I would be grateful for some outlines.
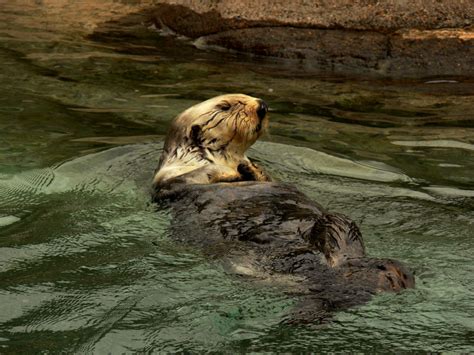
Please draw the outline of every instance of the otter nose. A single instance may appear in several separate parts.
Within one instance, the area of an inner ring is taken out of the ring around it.
[[[268,107],[266,103],[262,100],[259,100],[259,105],[256,112],[260,120],[262,120],[265,116],[268,111]]]

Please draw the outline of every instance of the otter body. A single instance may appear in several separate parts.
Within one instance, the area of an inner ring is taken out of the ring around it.
[[[271,181],[270,177],[244,155],[245,151],[262,133],[268,119],[266,105],[260,100],[243,95],[225,95],[204,102],[187,110],[175,120],[168,136],[154,180],[153,197],[160,205],[169,208],[172,214],[171,235],[179,240],[196,246],[212,257],[221,257],[233,272],[281,287],[287,292],[298,296],[300,301],[291,316],[290,320],[311,322],[325,319],[332,311],[367,302],[373,294],[383,291],[397,291],[414,286],[414,277],[400,262],[387,259],[367,258],[362,237],[357,225],[344,215],[329,212],[292,186]],[[202,120],[203,111],[215,112],[211,107],[222,107],[222,101],[231,106],[237,102],[233,116],[221,113],[229,110],[206,114],[215,115],[215,119]],[[225,122],[226,118],[230,119],[221,130],[212,132],[218,122]],[[242,127],[238,117],[247,117]],[[238,116],[243,109],[247,116]]]
[[[160,200],[172,210],[171,235],[179,241],[195,246],[212,258],[221,258],[230,271],[254,281],[278,287],[291,295],[298,297],[299,301],[287,319],[292,322],[320,322],[330,317],[332,312],[367,302],[374,294],[384,291],[397,292],[415,285],[413,276],[403,265],[394,260],[371,258],[367,257],[360,232],[355,223],[343,215],[330,213],[293,187],[285,184],[270,182],[239,182],[206,185],[196,184],[186,185],[170,199]]]

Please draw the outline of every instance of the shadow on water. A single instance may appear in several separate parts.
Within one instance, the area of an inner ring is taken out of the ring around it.
[[[122,19],[130,24],[103,23],[92,34],[79,32],[73,23],[70,30],[49,12],[38,12],[44,5],[18,6],[14,0],[0,10],[5,21],[0,25],[0,140],[0,345],[5,352],[40,351],[105,352],[209,350],[258,351],[352,351],[415,350],[472,352],[473,234],[474,129],[473,78],[431,78],[400,81],[361,77],[336,77],[306,70],[302,63],[197,50],[183,40],[159,37],[152,29],[137,27],[136,14]],[[148,187],[170,119],[187,107],[208,97],[227,92],[242,92],[266,99],[270,106],[271,133],[249,153],[279,180],[290,182],[328,208],[347,214],[361,225],[369,255],[398,258],[415,269],[418,289],[397,295],[381,295],[363,307],[339,313],[333,322],[321,327],[289,327],[280,323],[295,301],[276,288],[262,287],[228,274],[219,262],[208,259],[192,248],[174,243],[167,234],[169,215],[157,213],[149,204]]]

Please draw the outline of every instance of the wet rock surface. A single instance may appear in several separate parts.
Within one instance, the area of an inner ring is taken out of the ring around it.
[[[442,28],[458,28],[473,24],[474,5],[471,1],[459,0],[440,0],[436,1],[416,0],[412,1],[398,0],[311,0],[296,0],[291,2],[280,0],[270,2],[242,0],[231,0],[221,1],[203,0],[199,1],[187,0],[160,0],[155,3],[181,6],[199,14],[213,12],[220,15],[224,19],[248,21],[263,23],[277,22],[298,27],[340,28],[360,30],[394,30],[406,28],[431,29]]]
[[[195,39],[198,47],[217,47],[259,55],[304,60],[319,69],[339,72],[358,71],[385,75],[403,76],[474,75],[474,31],[472,26],[474,17],[474,4],[468,1],[416,1],[412,2],[400,1],[298,1],[290,3],[277,1],[271,3],[242,1],[175,1],[171,0],[158,3],[153,16],[158,27]]]
[[[53,0],[44,0],[27,3],[16,0],[4,3],[4,20],[43,29],[49,35],[73,30],[79,36],[87,36],[92,39],[113,37],[127,44],[136,44],[151,26],[162,30],[162,34],[172,34],[186,37],[200,49],[229,50],[261,56],[282,58],[304,63],[305,68],[326,72],[405,77],[454,76],[474,76],[474,3],[470,0],[407,1],[395,0],[361,0],[357,1],[341,0],[310,1],[296,0],[291,3],[279,0],[270,2],[242,0],[217,1],[213,0],[105,0],[101,2],[86,0],[79,2],[60,2]]]

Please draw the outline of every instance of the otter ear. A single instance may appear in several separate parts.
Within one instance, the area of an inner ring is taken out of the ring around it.
[[[198,145],[202,143],[202,139],[201,135],[202,131],[201,127],[198,125],[193,125],[191,128],[190,137],[193,142]]]

